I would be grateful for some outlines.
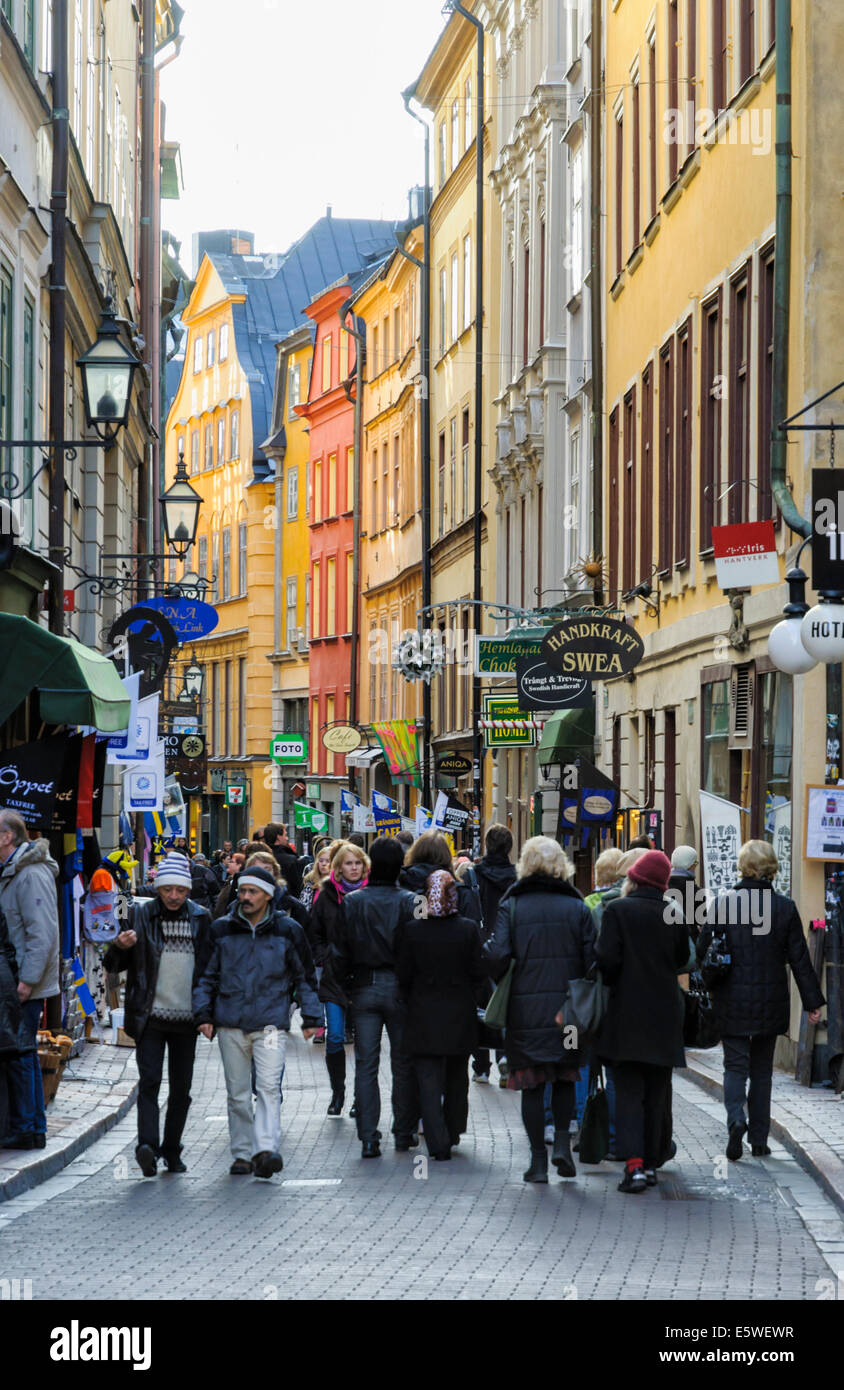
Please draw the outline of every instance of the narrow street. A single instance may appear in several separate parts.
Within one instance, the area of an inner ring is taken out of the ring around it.
[[[398,1155],[386,1141],[382,1160],[362,1162],[353,1122],[325,1117],[328,1098],[323,1055],[295,1033],[290,1038],[283,1104],[285,1172],[270,1182],[230,1177],[225,1092],[217,1044],[199,1043],[192,1109],[184,1141],[188,1174],[143,1180],[134,1162],[134,1112],[55,1178],[0,1207],[2,1277],[32,1281],[32,1299],[366,1299],[584,1299],[816,1300],[833,1287],[836,1259],[844,1266],[844,1223],[817,1183],[773,1140],[771,1158],[726,1164],[722,1107],[694,1084],[675,1074],[676,1159],[661,1173],[659,1187],[634,1199],[615,1191],[622,1167],[610,1163],[579,1171],[577,1179],[538,1187],[522,1183],[526,1146],[517,1097],[493,1086],[472,1086],[469,1131],[450,1165],[421,1162],[421,1150]],[[85,1261],[66,1258],[81,1243],[91,1253]],[[389,1095],[387,1066],[383,1066],[381,1095]],[[381,1116],[387,1134],[389,1108]]]

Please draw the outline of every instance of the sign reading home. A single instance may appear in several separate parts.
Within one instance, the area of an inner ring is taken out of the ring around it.
[[[533,658],[519,658],[516,663],[518,702],[524,710],[554,710],[591,707],[592,702],[592,687],[589,679],[556,670],[544,661]]]
[[[568,618],[553,627],[542,642],[542,656],[549,666],[560,672],[594,681],[625,675],[634,669],[644,656],[644,644],[634,629],[625,622],[602,616],[589,615]]]

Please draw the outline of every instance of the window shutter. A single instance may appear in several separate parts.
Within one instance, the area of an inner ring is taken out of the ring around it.
[[[740,750],[753,747],[753,735],[755,674],[755,664],[751,662],[735,666],[731,672],[730,685],[729,735],[728,744],[729,750]]]

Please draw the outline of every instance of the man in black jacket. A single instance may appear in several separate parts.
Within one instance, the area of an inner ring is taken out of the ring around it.
[[[302,867],[294,849],[287,837],[286,826],[271,822],[264,827],[264,844],[275,856],[292,897],[299,899],[302,890],[303,874]]]
[[[204,1036],[211,1039],[216,1027],[226,1078],[233,1175],[253,1173],[267,1179],[284,1168],[280,1148],[281,1127],[279,1085],[284,1066],[292,993],[295,988],[303,1016],[303,1036],[309,1039],[321,1021],[321,1008],[295,943],[300,926],[273,908],[272,901],[276,885],[272,872],[257,865],[240,874],[237,906],[228,917],[214,924],[212,958],[193,992],[194,1018]],[[254,1062],[257,1103],[253,1119],[252,1094],[252,1067]]]
[[[137,1162],[147,1178],[156,1175],[158,1157],[163,1158],[170,1173],[187,1171],[181,1159],[181,1139],[189,1108],[196,1039],[192,1010],[192,988],[207,963],[210,947],[210,914],[188,898],[191,890],[191,867],[186,858],[171,852],[160,862],[155,882],[155,899],[133,908],[132,927],[118,934],[104,957],[105,969],[113,974],[128,970],[125,998],[125,1029],[135,1041],[139,1077]],[[168,1055],[169,1093],[163,1139],[159,1145],[159,1094],[166,1048]]]
[[[378,1077],[382,1031],[386,1027],[391,1044],[392,1102],[396,1150],[404,1152],[418,1145],[417,1127],[419,1110],[410,1062],[404,1047],[405,1005],[400,992],[395,971],[396,932],[401,924],[427,914],[425,899],[397,885],[405,849],[390,837],[376,839],[370,851],[371,867],[367,887],[347,893],[343,899],[339,944],[331,948],[335,976],[353,1003],[355,1022],[355,1098],[358,1131],[364,1158],[380,1156],[379,1138],[380,1096]]]
[[[191,877],[192,881],[191,900],[211,912],[219,890],[219,884],[216,876],[209,866],[205,856],[201,854],[196,854],[191,861]]]

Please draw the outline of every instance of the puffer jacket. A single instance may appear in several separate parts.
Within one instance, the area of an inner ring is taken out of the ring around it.
[[[555,1021],[570,979],[583,978],[594,960],[595,931],[591,915],[577,889],[563,880],[537,873],[518,880],[500,906],[494,934],[484,949],[493,979],[499,980],[514,959],[504,1046],[510,1068],[516,1070],[552,1062],[578,1069],[585,1061],[585,1052],[565,1048],[562,1031]]]
[[[787,1033],[790,1020],[790,994],[786,965],[790,965],[804,1008],[810,1012],[826,1003],[809,956],[799,913],[793,900],[775,892],[766,880],[742,878],[729,893],[718,898],[710,911],[722,925],[714,929],[725,934],[732,962],[725,980],[710,990],[720,1036],[777,1035]],[[713,924],[703,925],[697,944],[698,959],[702,961],[713,935]]]
[[[313,990],[317,991],[317,983],[312,952],[305,928],[307,924],[308,915],[304,910],[301,903],[291,897],[287,890],[278,886],[273,902],[273,907],[284,930],[290,937],[301,959],[307,981]],[[211,928],[211,942],[226,934],[227,924],[232,916],[237,914],[239,903],[235,900],[229,911],[215,919]]]
[[[12,858],[0,870],[0,908],[6,916],[9,933],[16,955],[19,979],[31,986],[31,999],[44,999],[60,993],[60,939],[56,883],[59,867],[50,855],[48,842],[42,838],[20,846]]]
[[[610,986],[609,1004],[595,1047],[598,1056],[614,1062],[639,1062],[662,1067],[685,1066],[682,1042],[684,1005],[677,976],[687,967],[689,954],[688,930],[658,888],[642,885],[606,905],[596,946],[596,955],[604,983]]]
[[[295,990],[305,1027],[320,1027],[323,1021],[323,1012],[295,944],[293,930],[299,924],[272,909],[263,921],[254,927],[241,916],[238,908],[228,918],[214,924],[211,958],[193,992],[194,1019],[197,1025],[211,1022],[218,1028],[233,1028],[252,1033],[268,1027],[289,1030],[291,998]]]
[[[336,940],[332,945],[330,956],[334,973],[341,986],[351,993],[372,983],[372,971],[395,970],[397,935],[405,924],[427,916],[427,901],[418,895],[392,884],[370,884],[345,895]],[[317,907],[322,900],[325,888],[317,901]]]
[[[426,891],[427,880],[440,867],[432,864],[417,863],[410,865],[406,865],[401,871],[399,878],[399,885],[415,894],[424,895]],[[458,892],[458,914],[475,922],[481,927],[483,920],[480,894],[467,883],[457,880]]]
[[[127,970],[125,997],[125,1030],[136,1043],[141,1039],[150,1017],[154,1001],[163,946],[161,919],[165,912],[157,893],[149,902],[133,905],[130,924],[137,937],[135,945],[125,950],[112,941],[103,958],[104,969],[115,975]],[[193,983],[197,983],[208,962],[211,951],[211,921],[209,913],[189,898],[185,905],[190,921],[195,953]]]
[[[28,1032],[23,1023],[23,1011],[17,992],[18,977],[15,952],[9,936],[4,916],[0,912],[0,1059],[7,1060],[35,1050],[35,1043],[29,1039]]]
[[[482,932],[484,941],[490,938],[494,931],[501,900],[516,881],[516,868],[506,856],[486,856],[475,865],[482,915]]]

